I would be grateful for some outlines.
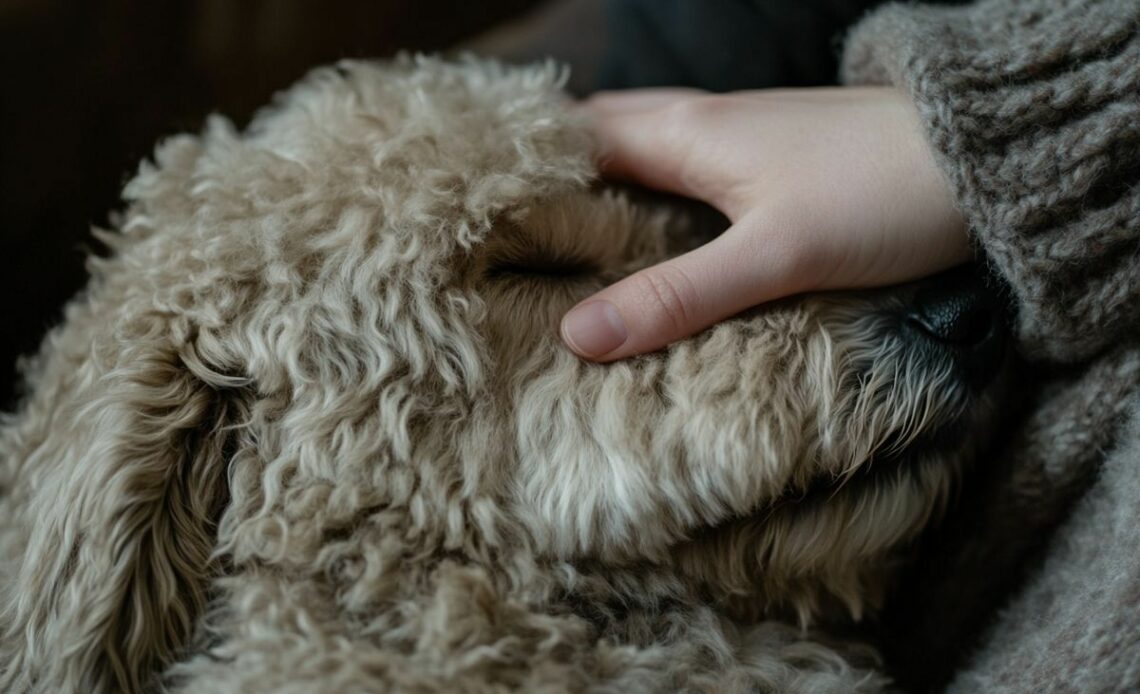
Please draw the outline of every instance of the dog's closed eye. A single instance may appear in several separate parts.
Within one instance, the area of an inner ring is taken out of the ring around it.
[[[566,280],[580,279],[596,275],[600,269],[597,264],[583,258],[545,253],[537,249],[513,249],[517,252],[492,259],[485,269],[485,277],[490,280],[516,280],[521,279]]]
[[[513,282],[526,286],[539,281],[549,285],[599,281],[604,277],[610,282],[619,278],[629,258],[638,256],[637,249],[630,239],[639,238],[650,244],[654,237],[650,234],[635,235],[633,230],[645,228],[644,221],[635,218],[627,202],[619,197],[582,193],[574,195],[556,196],[531,205],[515,213],[501,215],[481,250],[480,273],[483,279],[503,285]]]

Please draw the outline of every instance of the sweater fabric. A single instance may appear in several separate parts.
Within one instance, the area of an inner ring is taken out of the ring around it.
[[[990,263],[1012,285],[1020,311],[1018,330],[1023,348],[1031,355],[1062,361],[1085,360],[1132,332],[1140,311],[1140,5],[1134,1],[996,0],[960,8],[890,5],[876,12],[853,29],[843,59],[843,78],[847,84],[893,84],[908,91],[926,127],[926,133],[957,196],[958,204]]]
[[[938,690],[949,679],[951,691],[1021,692],[1038,691],[1118,692],[1140,690],[1140,415],[1140,350],[1136,327],[1140,312],[1140,4],[1132,0],[991,0],[964,7],[890,5],[873,12],[849,33],[841,73],[846,84],[890,84],[910,94],[928,138],[985,262],[1008,283],[1016,304],[1018,349],[1036,362],[1034,378],[1044,380],[1027,417],[980,473],[985,479],[931,539],[882,620],[884,648],[901,683],[915,690]]]

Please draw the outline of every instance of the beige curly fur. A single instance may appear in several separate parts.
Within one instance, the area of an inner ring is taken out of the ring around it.
[[[116,230],[101,235],[114,252],[91,262],[92,280],[27,370],[29,396],[0,429],[0,691],[354,692],[361,691],[873,691],[884,685],[869,653],[797,626],[846,620],[877,604],[892,558],[938,511],[976,436],[922,442],[950,425],[973,426],[991,405],[959,382],[949,362],[910,347],[896,326],[905,291],[819,297],[783,303],[744,315],[657,354],[610,365],[583,363],[561,347],[554,328],[565,309],[597,288],[694,243],[687,216],[593,186],[592,145],[564,104],[556,68],[403,59],[389,64],[349,63],[316,71],[260,115],[243,135],[216,117],[200,137],[171,137],[125,189],[128,207]]]

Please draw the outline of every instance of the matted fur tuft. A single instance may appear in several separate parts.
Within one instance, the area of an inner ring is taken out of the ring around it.
[[[913,348],[897,328],[905,290],[808,298],[751,311],[659,353],[611,365],[583,363],[562,348],[554,329],[563,311],[607,283],[681,251],[695,234],[688,216],[664,206],[645,207],[593,184],[592,144],[566,107],[559,69],[405,58],[389,64],[348,62],[312,73],[240,132],[214,117],[201,135],[169,138],[124,190],[128,207],[117,230],[103,234],[113,254],[92,262],[91,286],[71,304],[27,374],[29,397],[0,430],[0,689],[7,691],[549,691],[875,691],[884,685],[871,652],[806,629],[873,609],[894,556],[937,514],[978,436],[921,446],[944,427],[974,425],[987,414],[991,398],[962,384],[950,361]]]

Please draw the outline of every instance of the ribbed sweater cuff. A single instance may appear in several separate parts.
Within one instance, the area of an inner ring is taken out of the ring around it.
[[[850,84],[891,84],[909,92],[925,125],[926,133],[971,230],[990,264],[1009,282],[1018,303],[1018,337],[1023,350],[1033,356],[1061,361],[1081,360],[1136,332],[1140,311],[1140,3],[1134,1],[995,0],[964,7],[885,6],[852,29],[843,56],[843,82]]]

